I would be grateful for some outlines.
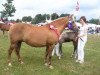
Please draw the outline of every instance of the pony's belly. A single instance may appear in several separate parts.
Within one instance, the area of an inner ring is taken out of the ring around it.
[[[27,44],[33,47],[45,47],[47,45],[43,44],[45,45],[41,44]]]
[[[34,42],[30,41],[32,42],[26,41],[28,42],[24,42],[27,44],[33,47],[42,47],[46,46],[46,42],[42,42],[36,41],[38,42]]]

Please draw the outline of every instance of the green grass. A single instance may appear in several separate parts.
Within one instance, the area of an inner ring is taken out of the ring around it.
[[[20,53],[22,58],[24,62],[24,64],[22,65],[18,63],[17,58],[14,52],[12,54],[12,65],[13,65],[12,67],[8,67],[7,64],[7,51],[8,53],[7,49],[9,48],[9,40],[6,33],[5,37],[4,35],[3,37],[0,31],[0,75],[100,75],[100,36],[96,35],[89,35],[88,37],[88,41],[85,47],[85,62],[84,64],[80,64],[76,63],[74,58],[70,58],[70,56],[73,50],[73,46],[72,43],[64,43],[63,45],[63,49],[64,55],[61,60],[58,60],[57,56],[56,55],[52,57],[52,64],[54,67],[54,69],[52,70],[45,66],[44,65],[44,60],[45,48],[39,48],[31,47],[27,45],[24,43],[22,44],[21,51]]]

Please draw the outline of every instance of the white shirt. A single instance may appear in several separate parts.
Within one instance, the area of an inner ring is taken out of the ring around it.
[[[81,26],[80,27],[79,36],[81,36],[83,37],[80,37],[82,40],[87,41],[87,33],[88,27],[86,23],[85,25]],[[83,34],[84,36],[82,36]]]

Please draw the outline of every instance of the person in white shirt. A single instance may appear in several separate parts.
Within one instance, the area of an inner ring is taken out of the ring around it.
[[[80,18],[80,22],[82,26],[80,26],[80,28],[78,36],[78,45],[77,49],[78,59],[75,61],[81,64],[82,63],[84,63],[84,48],[87,41],[87,31],[88,29],[85,16],[83,16]]]

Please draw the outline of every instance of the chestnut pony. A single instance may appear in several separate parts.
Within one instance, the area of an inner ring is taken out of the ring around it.
[[[21,23],[17,23],[10,27],[9,33],[10,43],[10,48],[8,50],[8,65],[11,66],[11,54],[14,49],[15,49],[16,54],[18,58],[18,61],[21,63],[23,63],[21,59],[20,55],[19,51],[20,52],[21,43],[24,42],[29,45],[33,47],[44,47],[46,46],[45,61],[45,65],[52,69],[54,67],[52,66],[51,65],[51,54],[53,49],[55,45],[58,41],[59,36],[65,28],[67,25],[68,27],[69,20],[73,20],[73,17],[71,16],[65,16],[67,17],[63,17],[56,20],[43,26],[33,26],[30,24]],[[51,25],[55,28],[54,29],[49,27],[51,26],[49,25]]]
[[[9,29],[11,25],[7,25],[3,23],[0,23],[0,28],[3,32],[3,36],[5,32],[5,31],[9,31]]]

